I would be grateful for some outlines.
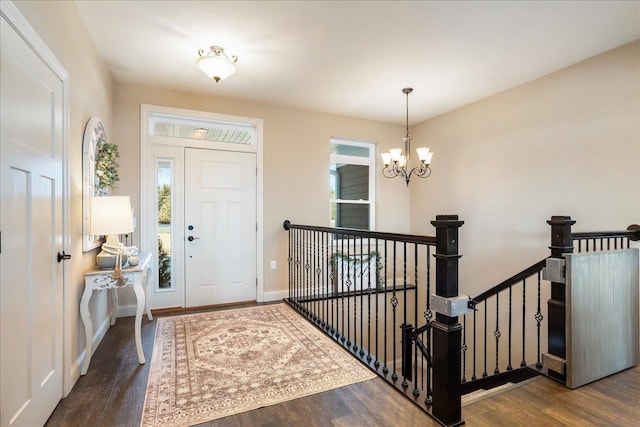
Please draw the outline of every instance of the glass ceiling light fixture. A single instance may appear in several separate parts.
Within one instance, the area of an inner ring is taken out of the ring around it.
[[[408,113],[408,96],[414,90],[408,87],[401,90],[406,96],[406,136],[403,138],[404,142],[404,155],[401,148],[396,148],[392,149],[388,152],[381,154],[383,161],[384,167],[382,171],[383,176],[387,178],[403,177],[408,187],[410,179],[413,174],[422,178],[428,178],[431,174],[430,164],[433,154],[428,147],[420,147],[416,149],[420,161],[420,165],[412,168],[408,172],[410,153],[410,148],[411,139],[409,134]]]
[[[197,50],[200,57],[197,60],[197,64],[200,70],[205,73],[208,77],[213,79],[216,83],[230,76],[236,72],[236,67],[237,57],[234,55],[230,57],[226,55],[223,48],[219,46],[211,46],[210,51],[205,53],[206,52],[202,49]]]

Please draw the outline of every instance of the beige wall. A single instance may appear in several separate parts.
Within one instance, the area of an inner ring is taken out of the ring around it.
[[[435,152],[432,177],[426,180],[413,179],[409,191],[399,179],[378,181],[377,230],[434,234],[429,222],[438,213],[457,213],[466,223],[461,231],[461,278],[463,291],[473,293],[548,255],[549,228],[544,221],[554,214],[568,214],[578,221],[575,230],[617,229],[640,220],[640,69],[639,60],[640,42],[636,42],[421,124],[411,130],[415,145],[428,144]],[[140,104],[144,103],[259,118],[264,119],[264,292],[286,290],[286,234],[280,225],[285,218],[297,223],[328,224],[328,141],[331,136],[379,142],[378,153],[400,145],[404,127],[400,126],[252,103],[238,100],[113,83],[72,1],[17,1],[16,5],[70,73],[71,260],[68,264],[68,294],[72,355],[74,362],[84,347],[84,333],[77,308],[83,287],[83,272],[93,265],[95,252],[82,254],[81,235],[82,133],[90,116],[102,117],[111,140],[121,147],[120,187],[116,193],[130,195],[135,209],[139,212],[139,180]],[[92,304],[95,325],[104,321],[109,306],[104,295],[95,295]],[[278,260],[278,271],[268,270],[268,261]]]
[[[457,213],[464,222],[460,236],[462,258],[460,265],[461,290],[474,294],[493,285],[548,255],[550,230],[545,221],[552,215],[569,215],[577,221],[574,231],[620,230],[640,220],[640,40],[523,85],[422,123],[413,129],[414,141],[429,145],[435,152],[432,177],[427,182],[411,183],[411,230],[417,233],[432,232],[428,220],[438,213]]]
[[[111,139],[121,147],[120,173],[122,181],[117,193],[130,195],[135,210],[139,213],[140,117],[140,104],[150,104],[264,119],[263,149],[264,167],[264,293],[288,290],[287,263],[287,235],[281,224],[286,218],[297,224],[329,225],[329,196],[328,181],[330,136],[378,143],[378,153],[400,144],[403,133],[402,126],[349,118],[327,114],[310,112],[213,96],[208,96],[116,83],[114,94],[114,129]],[[409,232],[409,192],[399,180],[387,180],[380,178],[378,185],[378,202],[376,215],[377,229],[398,232]],[[277,260],[278,269],[274,271],[269,269],[269,260]],[[145,223],[139,219],[139,226],[144,227]],[[139,231],[134,238],[139,240]],[[132,303],[124,299],[124,304]]]
[[[21,12],[69,73],[70,101],[70,199],[71,208],[69,214],[70,222],[71,246],[68,251],[72,256],[71,260],[66,262],[68,286],[65,302],[69,305],[66,309],[71,343],[71,366],[66,367],[72,375],[79,375],[75,363],[85,346],[84,330],[79,315],[79,302],[84,286],[84,278],[83,273],[95,264],[95,252],[83,253],[82,247],[82,139],[85,125],[91,116],[102,117],[109,135],[112,129],[112,80],[103,60],[95,47],[73,2],[63,1],[17,1],[16,5]],[[95,294],[92,300],[91,309],[95,328],[105,321],[108,308],[106,293]]]

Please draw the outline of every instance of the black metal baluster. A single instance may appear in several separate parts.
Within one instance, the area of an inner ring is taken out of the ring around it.
[[[322,232],[322,247],[323,247],[321,264],[324,269],[323,280],[323,289],[325,300],[325,322],[324,329],[331,337],[332,333],[330,331],[333,319],[332,315],[333,299],[330,299],[330,290],[328,265],[329,249],[329,234],[326,232]]]
[[[525,345],[526,341],[525,333],[526,329],[525,327],[526,317],[526,279],[523,279],[522,282],[523,291],[522,298],[522,360],[520,366],[523,367],[527,366],[526,361]]]
[[[339,278],[341,289],[341,309],[342,315],[339,333],[340,342],[345,343],[345,303],[344,298],[345,294],[344,287],[345,286],[344,279],[344,240],[345,236],[340,234],[340,242],[341,250],[338,257],[336,257],[336,273],[338,270],[338,263],[340,263],[341,267],[340,269]],[[348,304],[348,298],[347,301]]]
[[[398,300],[396,294],[396,266],[397,262],[396,249],[396,243],[394,240],[393,245],[393,295],[391,301],[393,312],[392,336],[393,352],[393,366],[392,379],[395,381],[398,377],[397,373],[396,350],[396,330],[397,326],[396,319],[396,311]]]
[[[381,266],[380,255],[379,242],[377,238],[375,240],[376,261],[375,290],[376,288],[375,297],[375,356],[374,366],[377,370],[380,366],[379,357],[380,353],[379,352],[379,303],[381,272]],[[386,296],[386,292],[384,295]]]
[[[494,375],[500,373],[499,366],[499,341],[501,334],[499,327],[499,292],[496,295],[496,328],[494,332],[494,336],[496,341],[496,356],[495,358],[496,362],[494,371]]]
[[[409,384],[407,380],[407,375],[404,374],[412,367],[406,367],[407,353],[407,347],[404,342],[406,335],[405,328],[408,328],[407,317],[407,243],[403,241],[403,322],[401,328],[403,331],[403,343],[401,347],[402,366],[403,380],[402,385],[405,389]]]
[[[476,331],[477,319],[477,310],[474,310],[473,313],[473,357],[472,361],[473,367],[471,380],[474,381],[477,379],[476,372],[476,364],[477,358],[476,349],[477,351],[476,339],[477,329]]]
[[[335,259],[338,248],[339,242],[337,233],[332,232],[329,236],[331,240],[329,246],[330,250],[327,261],[331,293],[333,298],[332,311],[333,324],[331,329],[334,337],[338,340],[337,332],[339,329],[340,298],[339,291],[339,278],[336,270]]]
[[[466,323],[466,318],[467,318],[466,314],[464,315],[463,316],[463,331],[462,338],[463,336],[462,349],[462,374],[461,383],[466,383],[466,354],[467,350],[466,339],[467,332]]]
[[[431,346],[432,340],[432,330],[431,328],[433,315],[430,304],[431,286],[431,247],[427,244],[427,275],[426,279],[427,283],[426,308],[424,315],[428,326],[426,331],[427,335],[427,352],[429,356],[427,360],[427,374],[425,403],[429,405],[433,402],[432,393],[432,350]]]
[[[353,305],[354,309],[353,318],[353,335],[352,337],[353,351],[357,356],[358,344],[357,346],[358,338],[358,296],[357,292],[358,284],[358,278],[357,265],[358,261],[357,246],[357,237],[354,236],[353,243],[353,253],[352,257],[353,263],[352,262],[353,270]],[[360,288],[361,290],[361,283]]]
[[[335,233],[331,233],[329,238],[331,239],[330,246],[331,250],[327,260],[328,266],[330,285],[333,298],[332,311],[332,316],[334,319],[334,323],[332,326],[332,331],[333,335],[337,340],[337,331],[339,327],[339,320],[340,304],[338,286],[338,277],[335,264],[335,255],[338,249],[338,235]]]
[[[352,337],[351,330],[351,323],[350,325],[351,315],[350,307],[351,299],[351,285],[355,285],[351,278],[352,277],[351,272],[351,239],[350,236],[347,245],[347,255],[346,259],[347,267],[347,325],[346,335],[347,339],[347,347],[351,347],[352,343],[351,338]],[[354,320],[354,329],[356,326]],[[354,306],[355,304],[355,297],[354,299]]]
[[[578,251],[579,253],[582,252],[582,241],[580,238],[578,241]]]
[[[295,263],[294,261],[295,269],[296,285],[295,294],[296,306],[300,309],[301,284],[300,269],[300,250],[301,238],[302,230],[295,229],[296,234],[295,243],[296,241],[295,250]]]
[[[312,312],[313,310],[311,297],[312,283],[311,278],[312,278],[310,261],[311,237],[312,231],[307,231],[305,238],[305,262],[304,266],[305,270],[305,293],[306,291],[305,300],[305,305],[308,318],[313,320]]]
[[[509,291],[508,312],[509,316],[508,329],[508,365],[506,369],[508,371],[512,371],[512,352],[511,348],[512,344],[512,286],[509,286]]]
[[[325,310],[326,299],[324,293],[323,287],[322,262],[324,253],[322,232],[317,231],[316,242],[317,246],[316,251],[316,261],[315,270],[317,286],[317,290],[316,297],[318,301],[317,307],[319,320],[319,327],[323,329],[326,323]]]
[[[488,375],[487,370],[487,318],[488,306],[488,302],[486,299],[484,302],[484,368],[482,376],[485,377],[489,376]]]
[[[385,375],[389,372],[387,364],[388,359],[387,354],[387,304],[387,294],[386,290],[387,286],[388,266],[387,262],[388,258],[387,244],[387,240],[385,238],[384,243],[384,276],[383,280],[385,292],[384,293],[384,335],[383,333],[384,345],[383,370],[383,374]]]
[[[292,251],[292,230],[286,228],[287,226],[285,225],[285,229],[288,230],[287,236],[288,242],[288,255],[287,260],[288,264],[287,265],[289,273],[288,279],[288,297],[291,302],[293,299],[293,286],[292,263],[292,255],[291,257]]]
[[[313,295],[313,302],[314,320],[318,325],[319,321],[319,305],[320,301],[318,293],[318,277],[319,279],[317,263],[318,251],[317,236],[318,232],[313,230],[312,239],[312,248],[313,246],[312,260],[313,289],[312,293]]]
[[[367,239],[368,254],[369,258],[367,289],[367,307],[368,305],[367,314],[367,354],[367,361],[371,362],[372,358],[371,353],[372,348],[371,341],[371,296],[372,292],[371,281],[371,277],[372,273],[371,268],[371,263],[373,259],[371,252],[371,242],[369,236]]]
[[[418,304],[418,291],[419,287],[418,272],[418,247],[417,243],[414,243],[414,284],[415,288],[414,293],[414,322],[413,324],[417,329],[418,325],[418,313],[419,309]],[[414,366],[414,386],[413,395],[417,396],[421,393],[418,389],[418,349],[414,342],[413,348],[414,354],[414,358],[413,362]]]
[[[364,307],[363,300],[364,294],[363,277],[364,271],[364,254],[363,239],[364,238],[360,237],[360,292],[360,351],[359,353],[361,357],[364,353],[363,348],[363,313]],[[358,351],[358,345],[354,345],[354,351]],[[357,343],[357,334],[353,341]],[[354,325],[357,324],[354,315]],[[354,307],[356,304],[354,301]]]
[[[535,316],[537,327],[537,361],[536,366],[538,369],[542,369],[541,355],[540,340],[541,342],[540,333],[541,335],[540,329],[541,323],[543,319],[543,316],[541,312],[541,306],[540,302],[541,298],[541,272],[538,272],[537,277],[537,310]]]

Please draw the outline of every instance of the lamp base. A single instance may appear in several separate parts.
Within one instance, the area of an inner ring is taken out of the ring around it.
[[[96,263],[99,268],[104,269],[114,269],[116,262],[116,255],[103,250],[96,255]],[[125,253],[121,253],[121,267],[125,266],[127,262],[127,256]]]

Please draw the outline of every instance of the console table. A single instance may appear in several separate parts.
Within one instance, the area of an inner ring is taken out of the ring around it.
[[[101,269],[97,267],[85,273],[85,286],[80,305],[80,314],[85,327],[86,339],[85,359],[81,371],[81,375],[85,375],[88,369],[92,355],[93,328],[89,305],[93,292],[106,290],[110,292],[113,305],[113,309],[111,314],[110,325],[115,325],[118,303],[117,288],[132,287],[136,295],[137,307],[134,328],[138,358],[140,364],[145,364],[145,359],[141,339],[141,324],[143,312],[146,312],[148,319],[153,320],[150,309],[151,283],[151,253],[143,253],[138,256],[140,262],[135,266],[129,266],[122,269],[123,284],[119,286],[117,279],[113,279],[114,269]]]

